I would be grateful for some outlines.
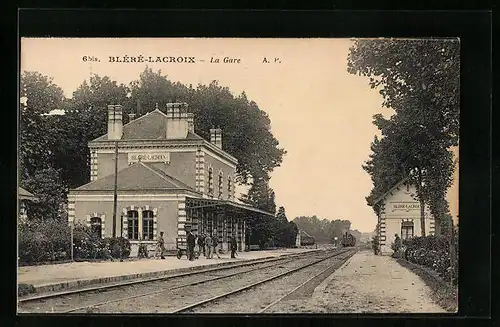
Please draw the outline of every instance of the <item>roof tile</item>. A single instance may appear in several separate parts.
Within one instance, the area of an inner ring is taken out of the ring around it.
[[[128,123],[123,126],[123,133],[122,140],[151,140],[166,139],[167,121],[168,117],[158,109],[156,109]],[[203,140],[202,137],[193,132],[188,132],[186,139],[195,140]],[[107,141],[107,133],[93,140],[94,141]]]
[[[140,190],[163,189],[185,189],[194,191],[191,187],[180,181],[166,174],[162,171],[149,165],[139,162],[119,171],[118,172],[117,181],[118,179],[117,190]],[[76,188],[77,191],[106,190],[114,190],[114,173]]]

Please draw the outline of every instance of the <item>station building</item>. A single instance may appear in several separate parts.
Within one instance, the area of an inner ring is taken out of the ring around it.
[[[375,200],[374,204],[381,204],[381,209],[378,218],[378,225],[377,232],[380,242],[381,254],[392,254],[391,244],[395,241],[395,234],[399,235],[402,240],[416,236],[421,236],[421,220],[420,203],[418,199],[415,185],[411,184],[407,179],[403,179],[382,196]],[[424,206],[424,219],[426,235],[435,235],[435,221],[428,206]]]
[[[196,234],[216,235],[219,239],[219,247],[226,251],[228,246],[228,236],[236,236],[240,252],[245,248],[246,219],[252,216],[273,214],[235,202],[235,183],[237,159],[222,149],[222,129],[210,129],[210,142],[194,132],[194,115],[188,112],[188,105],[184,103],[169,103],[163,108],[157,108],[136,119],[131,114],[129,124],[122,125],[122,107],[118,105],[108,105],[108,133],[89,142],[91,182],[69,191],[68,202],[68,218],[70,222],[81,221],[103,237],[113,237],[114,190],[116,177],[117,193],[115,234],[129,239],[132,245],[132,253],[136,252],[139,243],[154,245],[162,230],[167,249],[175,249],[180,241],[185,241],[187,229]]]

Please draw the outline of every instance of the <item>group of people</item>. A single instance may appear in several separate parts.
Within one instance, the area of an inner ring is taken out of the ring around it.
[[[213,235],[203,234],[199,236],[194,234],[190,231],[188,231],[187,238],[187,256],[190,261],[198,259],[201,253],[208,259],[212,259],[215,254],[220,259],[217,249],[219,242],[216,231],[213,232]],[[155,258],[156,260],[160,254],[161,259],[165,259],[164,255],[165,251],[164,233],[160,231],[160,235],[158,238],[155,250]],[[231,252],[231,258],[236,258],[237,246],[237,241],[235,236],[229,236],[229,248]]]
[[[198,258],[202,252],[207,259],[211,259],[215,255],[220,259],[219,254],[217,250],[217,245],[220,243],[215,230],[212,235],[206,234],[202,234],[199,236],[195,235],[189,230],[187,237],[187,241],[188,259],[192,261],[193,260]],[[229,236],[229,247],[231,251],[231,258],[235,258],[237,249],[237,242],[235,236]]]

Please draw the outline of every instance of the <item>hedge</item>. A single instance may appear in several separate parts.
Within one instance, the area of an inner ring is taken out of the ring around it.
[[[454,285],[458,283],[458,232],[454,232],[453,249],[451,254],[450,249],[449,239],[443,236],[436,236],[414,237],[403,241],[403,245],[405,249],[405,259],[413,263],[423,266],[428,267],[438,273],[444,280],[452,280]]]
[[[19,248],[18,255],[20,264],[38,264],[44,262],[58,262],[71,259],[71,230],[66,221],[61,221],[57,219],[48,219],[44,220],[30,220],[24,223],[19,223],[18,242]],[[90,228],[80,223],[76,223],[73,230],[73,256],[75,260],[96,259],[108,259],[117,258],[124,259],[129,257],[131,249],[130,242],[126,239],[121,237],[117,238],[106,238],[102,239],[98,237],[91,232]]]
[[[117,258],[124,259],[129,257],[131,250],[131,246],[130,241],[122,237],[114,238],[99,238],[92,232],[90,228],[80,223],[76,223],[73,232],[74,256],[75,259],[108,259]]]
[[[61,221],[55,219],[39,220],[30,220],[25,223],[20,223],[18,227],[18,255],[20,263],[27,264],[32,264],[42,262],[49,262],[65,260],[69,259],[71,250],[70,233],[70,228],[67,223],[61,223]]]

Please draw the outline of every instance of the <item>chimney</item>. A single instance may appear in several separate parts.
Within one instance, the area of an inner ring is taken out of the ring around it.
[[[167,122],[166,139],[184,139],[187,137],[188,129],[188,112],[187,114],[188,107],[188,103],[167,103],[166,105],[167,109],[166,113],[167,117]]]
[[[222,130],[219,128],[214,128],[210,129],[210,142],[212,143],[221,149],[222,149]]]
[[[123,125],[122,118],[122,105],[108,105],[108,140],[120,140],[122,137],[122,129]]]
[[[188,131],[194,133],[194,115],[193,113],[189,113],[187,114],[188,126]]]

